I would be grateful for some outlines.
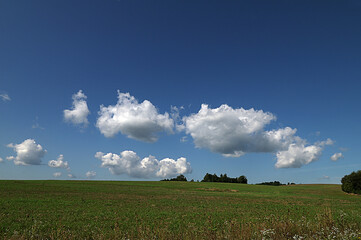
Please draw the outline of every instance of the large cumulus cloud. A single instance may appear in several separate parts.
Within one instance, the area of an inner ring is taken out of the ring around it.
[[[200,148],[207,148],[214,152],[220,153],[226,156],[233,156],[237,157],[248,152],[269,152],[277,148],[281,141],[289,136],[294,134],[294,130],[288,128],[283,130],[268,132],[263,131],[264,127],[272,121],[276,119],[273,114],[252,109],[246,110],[242,108],[238,109],[234,109],[227,105],[222,105],[218,108],[212,109],[207,106],[209,105],[202,104],[201,108],[198,113],[183,118],[186,133],[191,135],[196,146]]]
[[[331,140],[326,141],[309,145],[307,141],[295,135],[298,130],[288,127],[271,130],[265,130],[266,126],[277,118],[271,113],[260,110],[248,109],[248,110],[241,108],[235,109],[225,104],[213,109],[208,107],[208,105],[203,104],[199,112],[183,118],[183,127],[186,133],[192,136],[195,145],[199,148],[207,148],[213,152],[220,153],[227,157],[238,157],[247,153],[274,153],[277,159],[276,168],[298,167],[307,164],[318,159],[322,152],[324,145],[333,144]]]
[[[81,91],[83,90],[79,90],[75,95],[74,93],[72,97],[73,101],[72,107],[69,111],[69,109],[64,110],[64,117],[65,121],[70,122],[77,125],[81,125],[85,127],[86,127],[89,123],[87,118],[90,112],[87,105],[86,99],[87,99],[86,95]]]
[[[161,177],[164,178],[173,177],[179,174],[184,174],[191,173],[191,167],[189,162],[187,162],[186,158],[181,157],[176,160],[168,158],[158,160],[153,156],[146,157],[142,159],[133,151],[122,151],[120,155],[112,153],[105,154],[101,152],[97,152],[94,157],[98,158],[102,162],[101,166],[109,169],[110,173],[117,175],[126,174],[132,177],[143,178]]]
[[[128,93],[122,93],[118,90],[118,101],[116,105],[110,105],[106,107],[102,105],[99,112],[99,117],[96,124],[102,134],[106,137],[112,137],[119,133],[126,135],[130,138],[147,142],[154,142],[158,140],[157,133],[164,131],[171,133],[173,132],[174,122],[167,112],[163,114],[160,114],[154,105],[150,101],[146,100],[140,103],[132,96]]]
[[[13,149],[16,153],[18,155],[14,156],[10,156],[6,158],[9,160],[13,160],[15,165],[39,165],[41,164],[41,160],[47,151],[39,144],[36,143],[35,140],[31,139],[26,139],[26,140],[19,144],[15,144],[11,143],[7,145],[8,147]]]

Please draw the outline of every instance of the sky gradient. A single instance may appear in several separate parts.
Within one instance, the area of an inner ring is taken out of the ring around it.
[[[361,4],[356,1],[105,1],[0,1],[0,179],[72,179],[157,180],[183,173],[189,179],[201,180],[206,173],[226,173],[232,177],[246,175],[250,183],[273,181],[304,183],[339,183],[343,176],[361,168],[361,145],[358,137],[361,133],[361,80]]]

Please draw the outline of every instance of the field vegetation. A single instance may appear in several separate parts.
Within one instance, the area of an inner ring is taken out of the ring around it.
[[[272,186],[205,182],[180,182],[174,181],[144,182],[90,181],[0,181],[0,239],[7,239],[361,239],[361,196],[344,193],[341,189],[341,185],[289,185],[276,187]]]

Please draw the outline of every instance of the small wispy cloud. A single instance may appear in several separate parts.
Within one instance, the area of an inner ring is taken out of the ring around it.
[[[5,101],[10,101],[11,99],[8,94],[4,93],[2,93],[1,92],[0,97],[2,100],[2,101],[7,102]]]
[[[330,158],[332,161],[336,161],[342,158],[343,158],[343,154],[340,152],[341,153],[336,153],[331,156]]]
[[[63,174],[60,172],[57,172],[53,173],[53,176],[56,177],[56,178],[61,176]]]
[[[94,171],[89,171],[86,173],[86,177],[89,179],[94,178],[96,176],[96,172]]]
[[[68,175],[69,178],[76,178],[76,176],[70,173]]]
[[[33,125],[32,126],[33,129],[39,129],[43,130],[46,128],[41,127],[38,122],[38,117],[36,117]]]

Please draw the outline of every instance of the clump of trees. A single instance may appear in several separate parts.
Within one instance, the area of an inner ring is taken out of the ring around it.
[[[257,185],[266,185],[277,186],[286,185],[284,184],[283,184],[278,181],[275,181],[271,182],[265,182],[255,184]]]
[[[175,178],[167,179],[160,180],[163,181],[187,181],[187,179],[184,175],[180,175]]]
[[[342,185],[342,189],[344,192],[357,194],[361,194],[361,170],[360,170],[356,172],[352,172],[351,174],[347,175],[344,176],[341,181]]]
[[[219,177],[215,174],[211,175],[213,174],[206,173],[206,174],[203,179],[202,182],[216,182],[233,183],[238,183],[247,184],[247,178],[244,176],[243,175],[237,178],[232,178],[227,176],[227,174],[221,174]]]

